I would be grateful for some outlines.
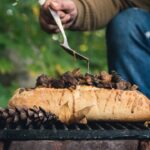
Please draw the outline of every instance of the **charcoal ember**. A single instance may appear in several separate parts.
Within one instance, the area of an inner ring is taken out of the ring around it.
[[[40,75],[37,79],[36,84],[36,86],[48,87],[49,85],[49,78],[45,75],[44,74]]]

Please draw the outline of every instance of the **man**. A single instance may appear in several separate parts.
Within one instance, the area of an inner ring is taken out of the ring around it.
[[[109,71],[115,70],[125,79],[135,84],[139,85],[141,91],[145,94],[150,98],[150,44],[150,0],[47,0],[43,7],[41,9],[40,18],[40,22],[42,27],[46,32],[51,33],[55,33],[59,32],[59,31],[48,11],[48,7],[50,7],[54,10],[58,12],[63,24],[66,29],[77,30],[83,30],[81,31],[90,30],[95,30],[103,27],[107,25],[107,32],[106,36],[107,40],[108,58]]]

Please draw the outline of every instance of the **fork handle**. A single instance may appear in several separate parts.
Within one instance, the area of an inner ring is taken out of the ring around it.
[[[67,40],[67,39],[63,26],[60,18],[58,14],[56,13],[58,12],[56,12],[49,7],[50,8],[48,8],[54,19],[58,27],[61,32],[64,39],[64,43],[68,43]]]
[[[49,7],[49,9],[48,7],[49,11],[53,17],[58,27],[61,32],[64,39],[64,43],[68,43],[67,40],[67,39],[63,26],[60,18],[58,14],[56,13],[58,12],[56,12]],[[41,6],[45,4],[44,3],[47,1],[45,0],[39,0],[39,3]]]

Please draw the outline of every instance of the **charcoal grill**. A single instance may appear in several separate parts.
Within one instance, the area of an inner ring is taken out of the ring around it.
[[[136,139],[150,139],[150,129],[149,127],[145,127],[143,122],[133,123],[121,123],[117,122],[113,123],[109,122],[92,122],[86,125],[82,125],[76,124],[67,126],[67,125],[60,123],[56,123],[52,124],[46,129],[42,128],[38,129],[32,129],[34,128],[28,129],[6,129],[0,130],[0,140],[107,140]]]

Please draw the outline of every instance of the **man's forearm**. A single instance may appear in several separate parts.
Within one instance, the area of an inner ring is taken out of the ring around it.
[[[84,30],[94,30],[100,28],[101,28],[107,24],[112,18],[114,16],[120,11],[121,6],[119,0],[117,3],[112,0],[72,0],[75,2],[78,9],[78,15],[74,25],[73,24],[73,29]]]
[[[101,28],[108,24],[109,21],[120,11],[129,7],[135,7],[135,6],[147,9],[150,8],[150,6],[147,6],[150,2],[149,0],[110,0],[73,0],[76,5],[78,9],[78,14],[77,18],[72,27],[72,29],[83,30],[93,30]]]

